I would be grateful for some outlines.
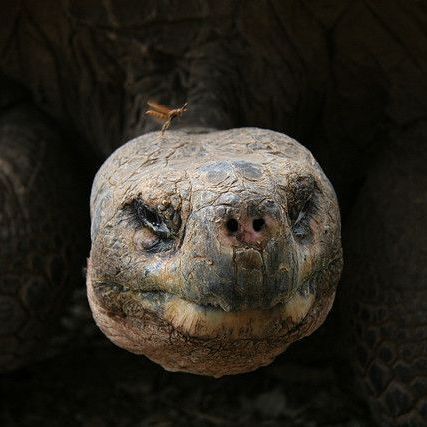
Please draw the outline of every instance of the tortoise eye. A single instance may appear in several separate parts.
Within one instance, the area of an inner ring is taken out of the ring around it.
[[[171,237],[171,232],[165,222],[156,210],[147,206],[141,199],[135,199],[132,204],[133,211],[137,221],[140,225],[149,229],[155,234],[160,237],[166,239]]]
[[[302,239],[308,236],[311,232],[309,224],[309,220],[316,210],[316,191],[317,187],[315,179],[311,176],[303,177],[298,176],[290,182],[288,194],[288,213],[293,233],[298,239]]]
[[[153,210],[152,210],[145,205],[142,201],[134,201],[134,208],[137,216],[142,222],[146,222],[150,223],[153,227],[158,227],[162,222],[162,221],[158,213]]]

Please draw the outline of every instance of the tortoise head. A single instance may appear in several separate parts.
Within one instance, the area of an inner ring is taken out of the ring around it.
[[[157,133],[147,134],[122,146],[103,164],[94,181],[91,200],[92,242],[87,279],[89,300],[95,320],[104,333],[116,344],[132,352],[145,355],[168,369],[218,376],[249,371],[269,363],[291,343],[311,333],[322,323],[331,307],[342,266],[339,210],[333,188],[308,150],[287,136],[273,131],[246,128],[206,133],[168,132],[163,138]]]

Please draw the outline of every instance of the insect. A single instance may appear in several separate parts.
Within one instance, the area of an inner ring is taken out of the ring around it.
[[[164,135],[164,133],[170,126],[173,119],[180,116],[187,111],[187,107],[188,103],[186,103],[180,108],[172,109],[166,106],[157,103],[152,101],[148,101],[147,104],[152,109],[147,110],[145,114],[149,115],[159,121],[164,123],[161,130],[161,134]]]

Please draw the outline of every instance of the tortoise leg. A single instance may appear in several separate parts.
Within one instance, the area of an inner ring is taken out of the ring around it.
[[[427,122],[393,136],[392,141],[367,178],[344,233],[345,272],[343,284],[346,315],[352,310],[353,340],[356,344],[350,357],[357,360],[356,366],[372,408],[381,425],[418,426],[427,425],[427,236],[426,228],[427,212],[427,154],[425,147],[427,132]]]
[[[88,234],[84,223],[85,209],[84,191],[80,194],[79,180],[72,176],[73,162],[70,158],[59,134],[47,118],[33,107],[25,104],[1,109],[0,120],[0,372],[14,369],[39,356],[45,351],[45,339],[54,322],[55,317],[61,309],[66,291],[76,281],[83,282],[82,271],[84,248],[82,244]]]

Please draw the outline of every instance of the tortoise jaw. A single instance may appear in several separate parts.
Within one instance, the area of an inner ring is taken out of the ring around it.
[[[181,371],[217,377],[248,372],[270,363],[292,343],[312,333],[324,320],[332,305],[334,294],[316,296],[312,293],[298,292],[289,301],[280,303],[269,309],[255,309],[229,312],[210,306],[204,306],[187,301],[175,295],[157,292],[128,293],[126,302],[117,290],[109,293],[116,294],[113,298],[118,303],[114,309],[100,292],[98,285],[93,286],[89,273],[87,287],[89,301],[95,321],[102,331],[114,344],[136,354],[142,354],[171,371]]]
[[[224,310],[221,304],[201,304],[165,291],[134,291],[120,285],[103,282],[95,282],[92,289],[98,304],[108,311],[111,316],[141,318],[148,314],[158,318],[173,329],[184,335],[204,339],[227,337],[233,340],[266,338],[276,334],[281,331],[296,327],[302,322],[309,312],[315,300],[315,294],[297,291],[285,301],[280,301],[268,308],[253,308],[241,310]]]

